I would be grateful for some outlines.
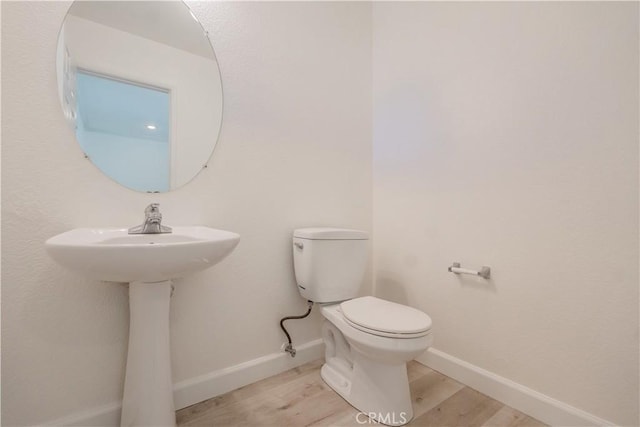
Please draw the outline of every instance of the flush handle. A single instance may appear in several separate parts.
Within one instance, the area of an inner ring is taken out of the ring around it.
[[[302,250],[303,250],[304,246],[303,243],[298,242],[294,242],[294,245],[297,249]]]

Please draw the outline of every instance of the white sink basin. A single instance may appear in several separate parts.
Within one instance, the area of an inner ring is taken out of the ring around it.
[[[96,280],[120,282],[155,282],[169,280],[211,267],[232,252],[238,243],[240,236],[236,233],[199,226],[173,227],[173,232],[168,234],[128,234],[126,228],[82,228],[71,230],[53,237],[46,241],[45,246],[50,256],[61,265]]]

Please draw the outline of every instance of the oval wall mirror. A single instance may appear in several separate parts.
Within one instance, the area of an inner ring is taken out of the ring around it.
[[[193,179],[206,165],[217,142],[222,120],[222,84],[217,60],[207,34],[188,6],[181,1],[75,1],[66,15],[59,34],[57,49],[57,68],[58,90],[64,116],[73,128],[78,142],[86,157],[104,173],[123,186],[141,192],[165,192],[178,188]]]

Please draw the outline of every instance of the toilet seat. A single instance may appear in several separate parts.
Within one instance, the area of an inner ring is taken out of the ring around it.
[[[432,322],[429,316],[417,309],[370,296],[367,296],[346,301],[340,304],[342,315],[348,324],[364,332],[379,336],[397,338],[416,338],[426,336],[430,331]]]

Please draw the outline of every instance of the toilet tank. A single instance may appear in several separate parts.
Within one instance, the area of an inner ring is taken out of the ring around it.
[[[368,234],[363,231],[347,229],[318,227],[319,228],[304,228],[295,230],[293,234],[293,253],[295,276],[299,291],[304,298],[319,303],[337,302],[355,298],[358,294],[366,268],[368,248]]]

